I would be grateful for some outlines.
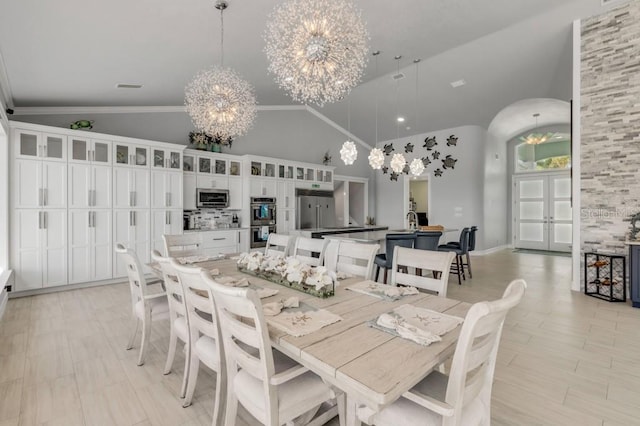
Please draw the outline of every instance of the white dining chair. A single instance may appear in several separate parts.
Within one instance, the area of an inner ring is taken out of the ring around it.
[[[142,333],[139,357],[137,365],[140,366],[144,364],[146,350],[148,346],[150,338],[152,321],[167,319],[169,316],[169,307],[165,291],[153,293],[148,291],[147,282],[142,267],[136,254],[133,250],[126,248],[122,243],[116,243],[115,252],[123,259],[127,273],[131,295],[132,309],[133,329],[126,348],[128,350],[132,349],[140,322],[142,322]]]
[[[238,402],[257,420],[266,426],[280,426],[302,415],[315,414],[317,409],[325,402],[338,399],[338,406],[322,412],[305,425],[322,425],[339,413],[342,426],[344,417],[344,408],[343,397],[309,370],[272,348],[260,300],[254,289],[222,286],[209,279],[204,278],[212,288],[223,337],[227,368],[227,384],[225,418],[224,426],[236,424]]]
[[[368,244],[349,241],[340,241],[336,249],[331,252],[332,259],[327,258],[325,262],[329,269],[357,276],[364,277],[364,279],[369,280],[373,278],[375,256],[380,248],[380,244]]]
[[[292,256],[309,265],[314,266],[320,266],[324,264],[324,256],[328,240],[298,236],[295,240]],[[317,258],[313,256],[317,254]]]
[[[411,426],[440,425],[447,426],[490,425],[491,392],[496,359],[503,325],[507,313],[521,301],[527,284],[522,280],[511,281],[502,298],[491,302],[481,302],[474,304],[468,312],[461,329],[453,358],[449,377],[435,370],[395,402],[377,413],[367,407],[359,407],[357,413],[358,419],[370,425],[383,426]]]
[[[274,233],[270,233],[268,237],[267,243],[265,249],[265,255],[277,255],[285,257],[289,255],[292,237],[288,235],[278,234]]]
[[[455,254],[451,252],[430,251],[396,246],[394,250],[391,279],[391,285],[396,286],[399,284],[413,286],[422,289],[437,293],[440,297],[446,297],[451,265],[455,258]],[[439,278],[410,274],[408,268],[413,268],[433,271]]]
[[[152,260],[159,264],[163,274],[163,278],[166,291],[169,309],[170,339],[166,362],[163,374],[169,374],[173,365],[175,356],[178,339],[184,344],[185,354],[185,358],[183,378],[180,394],[181,399],[185,397],[186,391],[190,357],[191,351],[190,336],[186,305],[184,293],[182,286],[178,280],[177,273],[171,262],[171,258],[162,256],[158,251],[153,250],[151,254]]]
[[[222,403],[224,399],[224,393],[226,376],[223,352],[221,342],[221,336],[210,286],[205,283],[202,277],[203,268],[181,265],[174,259],[170,260],[177,273],[179,281],[184,291],[191,342],[191,349],[189,365],[189,372],[184,407],[191,405],[198,377],[199,367],[201,362],[216,373],[216,389],[214,405],[213,425],[222,424]]]
[[[197,255],[201,253],[202,237],[201,233],[197,232],[190,232],[192,233],[178,234],[173,234],[175,235],[167,234],[163,235],[163,239],[165,250],[165,255],[168,257],[172,257],[176,258]]]

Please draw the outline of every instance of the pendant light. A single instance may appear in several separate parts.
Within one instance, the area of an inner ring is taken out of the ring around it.
[[[405,167],[406,163],[405,156],[401,153],[395,153],[392,157],[390,164],[392,171],[398,174],[402,173]],[[400,139],[399,138],[399,126],[401,121],[403,121],[399,115],[399,80],[396,80],[396,125],[397,129],[396,136],[396,140]],[[399,55],[394,57],[397,62],[397,74],[400,74],[400,60],[403,56]]]
[[[357,149],[355,143],[349,138],[343,145],[340,151],[341,158],[345,165],[352,165],[357,158]],[[347,113],[348,123],[348,132],[349,136],[351,135],[350,122],[351,122],[350,117],[350,104],[351,104],[349,95],[348,102],[348,109]]]
[[[414,59],[416,77],[415,98],[415,102],[414,127],[414,131],[418,131],[418,99],[419,83],[418,85],[419,77],[419,67],[420,59]],[[411,175],[415,177],[420,176],[424,172],[425,168],[423,160],[419,158],[416,158],[411,161],[409,168]]]
[[[375,170],[380,170],[384,164],[384,154],[381,149],[377,148],[378,140],[378,121],[379,99],[379,87],[376,87],[375,114],[375,146],[370,152],[368,159],[370,166]],[[375,58],[375,65],[376,79],[378,75],[378,57],[381,51],[375,51],[372,53]],[[375,85],[379,86],[379,82]]]

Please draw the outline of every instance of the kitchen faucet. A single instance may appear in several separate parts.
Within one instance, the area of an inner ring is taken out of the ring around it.
[[[410,210],[407,215],[407,219],[409,219],[408,225],[409,223],[409,229],[413,229],[413,230],[417,229],[418,223],[418,219],[416,211]],[[413,216],[413,221],[408,217]]]

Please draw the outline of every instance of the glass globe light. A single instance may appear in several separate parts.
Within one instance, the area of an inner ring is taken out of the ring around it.
[[[355,143],[351,141],[345,141],[340,151],[340,155],[343,162],[347,165],[352,165],[357,158],[357,149]]]
[[[377,170],[381,169],[384,163],[384,155],[382,150],[378,148],[373,148],[370,153],[368,157],[369,163],[372,168],[372,169]]]
[[[406,160],[403,154],[399,153],[395,153],[397,154],[394,154],[390,162],[390,166],[393,171],[397,173],[402,173],[405,165],[406,164]]]

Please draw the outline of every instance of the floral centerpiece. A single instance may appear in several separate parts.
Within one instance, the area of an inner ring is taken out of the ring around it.
[[[237,264],[238,270],[296,290],[310,294],[317,297],[326,298],[335,295],[335,288],[336,274],[323,266],[310,266],[293,257],[288,257],[269,255],[265,255],[259,252],[241,253]]]

